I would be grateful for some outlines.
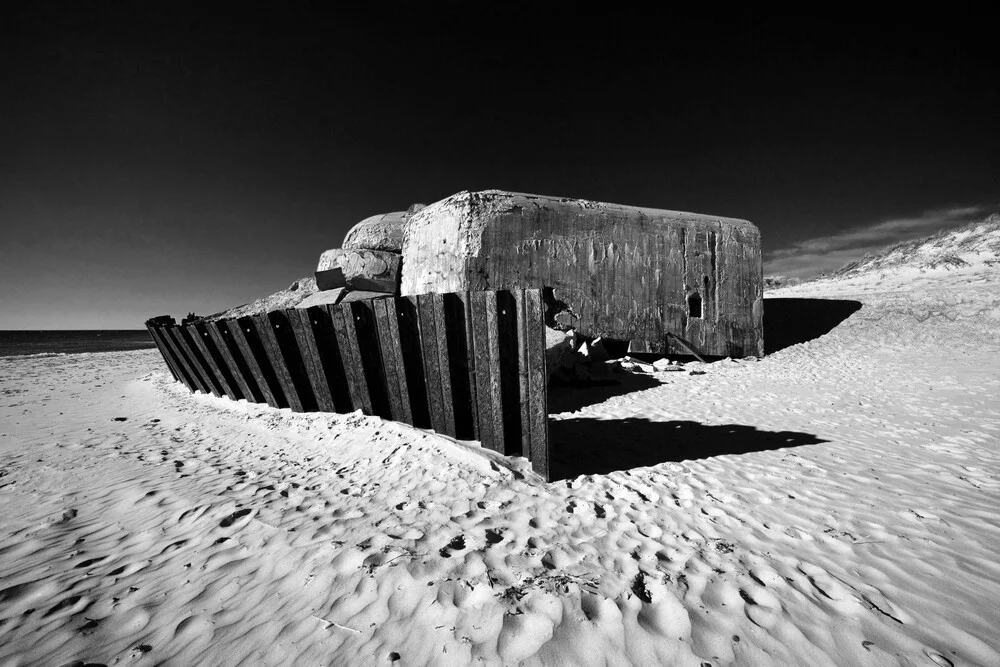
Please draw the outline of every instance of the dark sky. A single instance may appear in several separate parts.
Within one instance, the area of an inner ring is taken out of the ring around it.
[[[65,7],[29,4],[0,18],[0,328],[137,328],[148,315],[214,312],[263,296],[311,273],[322,250],[339,246],[347,229],[363,217],[439,199],[460,190],[495,188],[739,217],[754,221],[762,231],[767,269],[804,271],[788,259],[813,239],[834,239],[819,252],[854,252],[859,230],[871,227],[925,233],[995,209],[1000,199],[1000,54],[987,17],[973,13],[876,16],[869,12],[784,17],[752,13],[593,15],[515,6],[478,10],[471,4],[430,4],[400,12],[384,7],[374,14],[251,13],[239,5],[218,12],[179,3],[66,3]]]

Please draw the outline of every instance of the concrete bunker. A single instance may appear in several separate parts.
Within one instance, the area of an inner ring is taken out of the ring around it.
[[[389,253],[399,256],[401,269],[379,288],[387,293],[412,294],[527,288],[550,288],[554,300],[567,306],[553,324],[592,337],[629,341],[632,352],[687,354],[690,346],[709,356],[763,356],[761,235],[755,226],[746,220],[692,213],[636,207],[585,200],[488,190],[475,192],[461,192],[427,206],[415,205],[405,212],[373,216],[353,227],[339,253],[387,253],[351,263],[358,289],[373,289],[363,269],[366,260],[383,267]],[[352,287],[352,277],[348,275],[335,285]],[[329,250],[322,270],[330,269]]]

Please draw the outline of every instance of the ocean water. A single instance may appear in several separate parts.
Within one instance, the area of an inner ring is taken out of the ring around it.
[[[124,351],[151,348],[156,347],[147,331],[143,330],[104,330],[0,331],[0,357],[39,354],[71,354],[75,353]]]

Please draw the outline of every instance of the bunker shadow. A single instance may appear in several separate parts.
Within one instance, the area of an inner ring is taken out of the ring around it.
[[[658,386],[661,382],[648,375],[625,373],[617,373],[606,378],[587,383],[569,384],[553,382],[549,384],[547,397],[549,414],[557,414],[565,412],[575,412],[587,406],[603,402],[613,397],[628,394]]]
[[[664,463],[795,447],[826,442],[813,434],[790,431],[762,431],[751,426],[731,424],[713,426],[691,421],[652,421],[642,418],[602,420],[587,417],[549,421],[550,461],[550,481],[575,478],[580,475],[603,474]]]
[[[771,354],[787,347],[818,338],[828,333],[862,307],[861,302],[850,300],[788,298],[765,298],[764,303],[764,334],[765,354]]]

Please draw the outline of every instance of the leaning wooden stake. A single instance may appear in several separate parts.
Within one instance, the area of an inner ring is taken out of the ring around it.
[[[702,363],[707,363],[703,357],[698,352],[694,346],[686,340],[675,334],[667,332],[668,337],[671,337],[679,343],[684,348],[694,356]]]

